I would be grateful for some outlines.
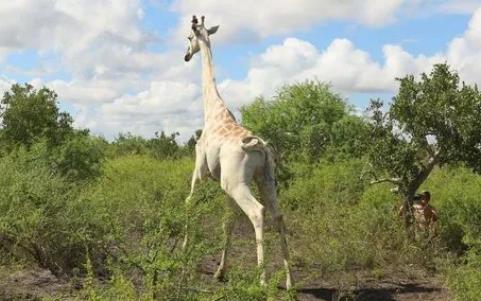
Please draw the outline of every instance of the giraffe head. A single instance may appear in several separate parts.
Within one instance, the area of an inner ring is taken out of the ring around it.
[[[197,18],[194,14],[192,21],[191,32],[188,38],[189,43],[187,51],[185,55],[184,59],[187,63],[192,57],[192,56],[200,50],[200,43],[202,42],[209,46],[210,42],[209,36],[213,34],[218,30],[219,26],[214,26],[208,29],[204,26],[205,17],[203,16],[201,17],[201,21],[200,25]]]

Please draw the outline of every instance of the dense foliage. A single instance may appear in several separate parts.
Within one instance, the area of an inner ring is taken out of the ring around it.
[[[416,80],[412,74],[400,79],[399,93],[394,98],[388,112],[383,113],[383,103],[378,100],[372,101],[370,109],[372,116],[372,128],[370,137],[369,158],[371,168],[370,173],[374,174],[374,182],[387,181],[393,183],[405,201],[406,209],[411,206],[415,193],[428,177],[435,167],[450,164],[464,164],[476,171],[481,172],[481,94],[476,87],[472,87],[460,82],[458,74],[450,70],[446,64],[439,64],[434,66],[433,71],[429,74],[422,74],[420,80]],[[410,216],[406,213],[406,224],[410,223]]]
[[[445,65],[436,65],[432,73],[417,80],[410,75],[402,79],[399,91],[386,113],[380,101],[374,101],[369,118],[357,117],[343,99],[322,82],[306,82],[283,87],[268,101],[262,98],[243,108],[243,123],[274,146],[289,176],[280,179],[279,197],[288,227],[288,236],[297,283],[301,287],[321,277],[342,292],[363,284],[357,276],[363,273],[369,279],[382,279],[402,275],[410,279],[438,275],[446,281],[455,300],[479,300],[481,277],[481,176],[475,173],[479,170],[480,97],[477,88],[461,84],[458,76]],[[208,182],[200,186],[194,197],[195,208],[186,212],[183,202],[188,193],[193,162],[192,151],[200,131],[184,145],[177,142],[177,133],[158,132],[151,139],[122,133],[111,142],[92,135],[86,130],[73,129],[71,116],[58,110],[55,93],[45,88],[37,90],[30,86],[15,85],[2,99],[0,137],[0,263],[2,269],[18,269],[45,268],[72,285],[67,295],[44,297],[49,300],[188,300],[289,300],[293,297],[278,287],[283,281],[276,236],[270,219],[266,220],[266,244],[270,281],[266,288],[259,286],[252,231],[244,217],[237,227],[227,282],[219,284],[206,275],[220,251],[223,215],[238,214],[225,205],[225,196],[216,183]],[[396,208],[405,200],[405,192],[426,168],[430,169],[413,190],[429,190],[439,214],[438,235],[430,239],[409,240]],[[191,242],[186,250],[180,249],[187,219],[193,225]],[[392,192],[394,186],[399,187],[400,195]],[[433,156],[435,164],[428,165]]]
[[[330,86],[318,82],[309,81],[302,83],[284,86],[268,101],[261,97],[241,109],[243,124],[272,144],[283,160],[301,160],[314,163],[327,154],[337,156],[341,155],[359,157],[363,152],[363,139],[367,132],[367,127],[361,118],[352,114],[352,110],[340,96],[332,91]]]
[[[169,135],[162,131],[160,133],[156,132],[154,138],[146,139],[140,136],[136,136],[129,133],[125,134],[119,134],[114,140],[109,147],[109,153],[111,157],[138,154],[144,154],[149,155],[159,160],[177,158],[187,155],[193,154],[195,143],[194,136],[190,139],[188,144],[184,146],[178,144],[176,138],[180,133],[173,133]]]
[[[69,114],[60,112],[57,106],[57,95],[54,91],[44,88],[37,91],[29,84],[22,85],[14,84],[9,91],[5,93],[0,103],[0,117],[1,123],[0,140],[5,145],[18,145],[29,146],[40,139],[45,138],[50,145],[59,145],[73,130],[71,126],[73,120]]]

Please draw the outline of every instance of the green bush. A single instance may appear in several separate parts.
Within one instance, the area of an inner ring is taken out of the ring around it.
[[[281,192],[283,201],[286,206],[293,210],[309,211],[322,208],[322,206],[330,204],[342,206],[344,205],[357,203],[363,192],[364,186],[363,182],[358,178],[363,164],[358,160],[347,160],[334,163],[330,162],[322,162],[316,165],[308,164],[293,164],[292,170],[294,175],[295,180],[290,183],[289,188]]]
[[[98,220],[95,215],[95,211],[84,204],[80,204],[78,199],[79,187],[54,174],[48,165],[38,157],[38,152],[22,150],[0,159],[0,169],[3,173],[0,182],[0,238],[2,257],[20,261],[33,262],[58,274],[68,272],[71,268],[81,265],[84,259],[83,255],[85,248],[93,248],[100,234]]]
[[[470,252],[466,258],[466,264],[461,264],[461,265],[452,267],[448,275],[448,287],[452,290],[455,301],[478,301],[481,295],[481,256],[478,248],[478,254],[475,252]]]
[[[338,152],[330,151],[330,156],[352,157],[362,155],[362,141],[367,132],[367,124],[360,118],[352,114],[352,110],[341,96],[332,91],[331,87],[327,84],[315,81],[306,81],[281,87],[270,100],[260,97],[250,104],[241,108],[243,124],[255,133],[271,143],[285,160],[316,162],[323,158],[327,149],[335,147]]]
[[[167,136],[163,130],[161,133],[156,132],[155,137],[149,140],[148,144],[150,148],[151,154],[153,157],[159,160],[167,159],[171,159],[179,155],[180,155],[180,148],[175,139],[180,133],[173,133]]]
[[[192,227],[193,243],[187,253],[178,252],[178,245],[183,233],[183,224],[186,220],[183,203],[188,187],[192,162],[188,158],[171,161],[158,161],[146,156],[131,156],[109,161],[98,183],[82,194],[83,201],[92,203],[98,215],[103,217],[102,224],[109,224],[106,237],[111,239],[110,243],[108,271],[112,276],[106,290],[104,286],[93,286],[98,300],[129,299],[132,293],[139,300],[203,300],[212,294],[224,299],[253,300],[278,299],[286,296],[273,290],[264,290],[258,286],[255,269],[240,270],[234,269],[228,273],[229,283],[219,287],[210,287],[195,268],[207,254],[215,254],[219,247],[220,227],[223,197],[216,182],[201,185],[195,198],[198,205],[190,214],[191,222],[203,227]],[[290,232],[290,245],[294,263],[307,269],[314,265],[329,273],[359,269],[370,271],[378,277],[393,270],[406,271],[417,268],[439,271],[438,263],[446,257],[442,246],[446,246],[450,224],[459,225],[462,230],[461,240],[465,243],[477,240],[477,219],[463,207],[475,208],[477,200],[467,198],[461,207],[453,198],[456,194],[446,193],[458,185],[470,194],[477,188],[479,177],[464,169],[437,169],[427,184],[433,195],[433,204],[439,209],[441,230],[440,238],[428,243],[424,241],[409,242],[397,211],[400,199],[390,191],[391,186],[387,184],[365,186],[359,179],[362,164],[357,159],[333,163],[324,162],[315,166],[302,164],[293,165],[294,179],[288,188],[281,189],[280,197]],[[451,282],[451,287],[475,284],[475,268],[455,271],[465,282]],[[267,250],[274,250],[272,238],[268,230],[266,237]],[[470,243],[473,248],[477,245]]]
[[[73,131],[72,125],[73,119],[68,113],[60,112],[57,103],[57,93],[44,87],[38,90],[29,84],[14,84],[9,91],[5,92],[0,102],[0,136],[1,148],[10,150],[19,146],[24,146],[28,147],[42,139],[46,141],[49,146],[56,146],[62,143],[64,139],[70,135]]]
[[[124,134],[120,133],[108,147],[108,157],[116,157],[128,155],[134,155],[147,154],[148,152],[147,140],[140,136],[135,136],[130,133]]]
[[[434,267],[436,255],[440,253],[437,240],[431,244],[424,242],[409,242],[397,211],[399,204],[398,196],[392,193],[390,184],[383,184],[366,186],[359,178],[362,168],[361,162],[354,160],[332,163],[322,163],[317,166],[297,165],[295,179],[287,189],[281,192],[282,204],[287,210],[290,231],[296,234],[292,236],[294,257],[299,264],[308,265],[314,264],[327,271],[331,272],[361,268],[366,270],[383,269],[387,270],[413,265],[428,269]],[[425,257],[426,252],[434,256],[428,261]]]
[[[214,299],[227,300],[252,301],[262,301],[267,299],[267,290],[260,286],[258,279],[259,279],[259,274],[257,270],[253,270],[251,271],[240,268],[233,268],[229,273],[229,281],[215,293]]]
[[[372,259],[361,258],[360,253],[370,243],[360,238],[359,221],[354,211],[361,205],[357,204],[363,193],[363,184],[359,179],[360,170],[362,166],[359,161],[351,160],[334,164],[325,162],[315,166],[296,166],[296,174],[302,174],[304,177],[296,177],[287,190],[281,193],[282,204],[292,211],[287,211],[290,225],[289,229],[296,232],[293,243],[296,247],[294,251],[294,257],[304,262],[303,264],[316,264],[327,270],[336,270],[359,264],[367,264]]]
[[[54,162],[55,168],[61,175],[71,180],[87,180],[97,178],[101,173],[102,165],[104,158],[104,143],[100,140],[90,136],[88,134],[80,132],[70,137],[61,145],[53,150],[50,156],[52,162]]]
[[[470,247],[481,249],[481,177],[475,174],[467,168],[457,167],[438,169],[423,188],[430,190],[432,195],[432,200],[431,204],[436,207],[439,215],[440,235],[444,244],[450,250],[458,254]]]
[[[184,156],[191,155],[195,144],[195,140],[190,140],[186,146],[182,146],[177,143],[176,138],[180,133],[167,134],[163,131],[159,132],[156,132],[154,137],[150,139],[146,139],[140,136],[136,136],[129,133],[125,134],[119,134],[117,138],[108,146],[108,156],[112,158],[128,155],[136,155],[147,154],[158,160],[164,160],[182,157]]]
[[[80,197],[84,203],[89,203],[94,206],[96,215],[102,218],[102,224],[108,228],[103,239],[109,260],[107,268],[114,276],[111,290],[99,289],[97,295],[108,300],[117,300],[115,296],[119,296],[118,286],[127,286],[142,287],[142,291],[136,290],[137,298],[142,299],[146,296],[159,300],[192,300],[197,294],[195,286],[200,276],[195,267],[204,256],[218,249],[219,240],[212,241],[207,234],[213,233],[201,230],[212,221],[205,218],[208,214],[222,214],[223,205],[218,203],[223,199],[215,185],[202,185],[195,197],[197,205],[190,212],[187,219],[184,200],[187,195],[193,161],[189,158],[174,160],[159,161],[147,156],[128,156],[108,161],[104,170],[104,174],[95,185],[91,185]],[[193,225],[190,229],[190,238],[188,247],[183,253],[180,249],[184,234],[184,226],[187,221]],[[212,237],[220,237],[220,220],[214,219],[217,236]]]
[[[159,161],[148,154],[121,156],[105,161],[99,174],[91,181],[74,181],[66,174],[59,172],[50,160],[47,144],[38,143],[0,158],[0,168],[3,172],[0,182],[0,250],[2,263],[20,262],[26,265],[40,265],[57,273],[84,278],[84,288],[79,294],[79,300],[208,300],[212,297],[239,300],[278,300],[289,297],[276,286],[283,281],[282,268],[271,277],[267,290],[258,285],[255,267],[229,269],[227,284],[213,286],[198,269],[208,255],[218,255],[221,241],[221,225],[225,198],[216,182],[200,184],[194,198],[195,205],[186,211],[184,200],[188,193],[193,162],[189,157]],[[398,197],[390,191],[391,184],[367,185],[359,179],[363,164],[359,159],[323,161],[317,164],[290,163],[294,178],[288,187],[280,188],[279,198],[287,222],[291,252],[296,268],[320,270],[341,277],[339,272],[368,271],[379,277],[393,270],[408,270],[412,268],[439,271],[437,264],[451,258],[447,250],[459,255],[470,249],[464,263],[453,266],[448,273],[448,285],[459,300],[468,300],[477,294],[480,241],[480,177],[461,167],[436,169],[423,188],[432,191],[432,203],[439,211],[439,237],[429,243],[425,241],[408,242],[401,219],[397,216]],[[268,218],[266,230],[266,247],[268,258],[276,258],[277,240]],[[190,223],[190,243],[185,253],[180,250],[186,222]],[[85,150],[84,143],[101,148],[97,142],[80,140],[69,147]],[[241,244],[254,250],[251,232]],[[232,262],[243,260],[232,257]]]

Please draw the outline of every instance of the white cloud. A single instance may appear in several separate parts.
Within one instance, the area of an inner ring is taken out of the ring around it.
[[[84,108],[80,108],[80,122],[76,125],[83,126],[88,126],[94,130],[106,133],[109,137],[121,132],[130,132],[147,136],[151,136],[157,131],[164,130],[168,132],[180,131],[182,135],[187,135],[197,128],[201,127],[202,121],[202,115],[200,99],[200,90],[198,85],[186,82],[162,81],[153,81],[147,90],[141,92],[134,95],[122,95],[110,103],[103,104],[95,114],[95,123],[90,122],[92,118],[86,118],[85,115],[92,113]],[[183,140],[189,137],[183,136]]]
[[[395,21],[396,10],[407,0],[367,0],[363,1],[353,0],[326,0],[322,1],[316,0],[279,0],[275,2],[262,0],[245,0],[240,3],[239,1],[197,0],[178,0],[172,5],[173,10],[180,13],[182,17],[176,35],[184,37],[193,13],[206,15],[208,24],[220,24],[223,30],[219,32],[219,40],[242,40],[248,38],[261,38],[277,34],[284,34],[308,28],[311,26],[331,20],[348,20],[371,26],[378,26]]]
[[[4,93],[10,90],[11,85],[15,82],[13,80],[4,77],[0,77],[0,97],[3,96]]]
[[[453,70],[459,72],[461,79],[468,83],[481,85],[481,51],[481,7],[473,13],[467,29],[462,35],[453,39],[445,50],[431,56],[421,55],[414,56],[398,45],[384,45],[382,49],[384,58],[381,62],[374,60],[368,52],[357,48],[352,42],[346,39],[335,39],[324,49],[318,49],[309,42],[294,38],[286,38],[282,44],[270,46],[266,51],[255,58],[245,78],[241,80],[226,80],[221,83],[221,90],[227,101],[232,107],[237,108],[249,102],[255,97],[260,95],[269,96],[281,85],[315,78],[322,81],[331,83],[335,91],[348,95],[358,92],[379,93],[383,92],[394,93],[397,86],[395,78],[410,74],[418,75],[423,72],[429,72],[432,68],[433,64],[447,62]]]
[[[469,23],[468,28],[463,35],[452,40],[449,45],[447,53],[448,62],[454,66],[460,72],[461,78],[468,82],[481,84],[481,70],[479,67],[481,63],[481,8],[478,8],[474,13]]]
[[[70,87],[72,91],[65,94],[75,101],[80,101],[83,96],[78,89],[88,81],[92,81],[86,85],[90,88],[98,84],[98,90],[102,90],[101,94],[85,98],[87,102],[107,94],[121,93],[130,88],[126,86],[120,89],[118,84],[113,84],[110,88],[118,91],[108,93],[104,90],[106,81],[120,81],[130,85],[135,77],[146,79],[149,73],[157,72],[159,66],[167,67],[169,63],[168,54],[147,51],[145,44],[155,38],[142,28],[140,22],[143,16],[140,0],[39,0],[33,1],[18,0],[14,1],[1,1],[0,6],[0,18],[2,22],[0,29],[0,56],[17,51],[34,50],[39,54],[41,60],[58,66],[47,66],[43,62],[42,71],[59,70],[70,75],[72,80],[64,84],[57,82],[52,83],[61,86],[64,92]],[[50,62],[47,58],[53,56],[59,58]],[[70,97],[76,93],[79,97]],[[78,88],[76,83],[83,83]],[[31,70],[25,72],[36,73]]]
[[[443,62],[444,58],[441,54],[430,57],[422,56],[413,56],[397,45],[387,45],[383,46],[384,62],[381,64],[372,59],[369,53],[356,48],[352,42],[346,39],[336,39],[324,50],[320,51],[313,45],[308,42],[294,38],[287,38],[282,44],[269,47],[263,54],[256,58],[245,79],[239,81],[227,80],[221,84],[222,91],[233,105],[237,107],[247,103],[260,94],[271,95],[275,89],[284,84],[289,83],[303,81],[307,79],[317,79],[331,84],[335,90],[347,95],[354,92],[378,92],[393,91],[396,87],[395,77],[399,77],[409,73],[418,74],[425,71],[429,71],[434,63]]]
[[[280,85],[314,78],[331,83],[335,90],[346,95],[358,92],[376,93],[387,92],[395,93],[396,87],[396,77],[430,71],[433,64],[447,61],[454,69],[459,71],[463,79],[480,83],[481,71],[476,68],[481,61],[481,9],[473,15],[468,28],[463,35],[454,39],[445,51],[431,56],[411,54],[398,45],[384,45],[382,49],[384,57],[382,61],[376,61],[368,52],[358,48],[348,39],[335,39],[324,49],[319,49],[309,42],[294,38],[287,38],[280,44],[270,46],[262,53],[254,58],[245,78],[241,80],[227,79],[220,83],[220,90],[229,107],[235,112],[240,107],[260,95],[270,96]],[[100,128],[114,128],[120,130],[151,135],[157,129],[179,130],[187,136],[202,124],[202,107],[199,101],[192,102],[201,93],[197,85],[186,90],[198,92],[180,93],[176,92],[187,88],[186,82],[196,82],[200,72],[197,65],[190,70],[183,69],[175,81],[162,83],[169,78],[163,78],[140,93],[125,97],[119,97],[113,102],[103,106],[102,113],[105,118],[103,123],[96,125]],[[187,74],[192,77],[181,80]]]
[[[47,80],[39,73],[35,73],[34,86],[46,85],[54,90],[75,109],[75,126],[89,128],[110,138],[120,132],[129,132],[150,136],[157,130],[180,131],[184,139],[202,124],[202,109],[199,84],[200,72],[199,60],[186,64],[182,63],[183,49],[169,48],[160,53],[150,50],[145,46],[155,38],[141,26],[143,15],[141,0],[18,0],[0,2],[0,59],[10,52],[34,49],[42,56],[59,57],[49,62],[58,66],[41,66],[46,70],[61,71],[68,74],[65,79]],[[463,79],[479,83],[481,76],[481,36],[481,9],[474,13],[466,33],[452,40],[446,50],[433,56],[413,55],[398,45],[383,45],[384,58],[379,62],[348,39],[335,39],[323,50],[306,41],[295,38],[287,38],[280,44],[271,46],[254,58],[244,80],[227,79],[220,83],[220,90],[229,106],[234,110],[261,94],[269,96],[282,84],[316,78],[331,83],[334,89],[346,95],[356,92],[376,92],[394,91],[396,87],[395,77],[410,73],[417,74],[431,69],[433,63],[447,61],[460,72]],[[178,0],[173,5],[173,9],[181,14],[180,22],[175,30],[176,38],[183,38],[188,29],[192,12],[206,15],[208,25],[221,24],[216,41],[255,39],[288,34],[332,20],[346,20],[369,26],[378,26],[392,22],[406,9],[429,7],[450,13],[469,12],[481,1],[381,0],[358,1],[354,0],[279,0],[274,5],[272,1],[247,0],[243,2]],[[0,78],[0,92],[7,90],[12,81]]]
[[[447,0],[440,4],[438,8],[439,11],[446,13],[472,14],[475,10],[481,6],[481,1],[479,0]]]
[[[192,94],[195,84],[185,84],[185,81],[198,83],[198,63],[183,64],[183,49],[166,49],[162,52],[151,51],[147,47],[147,43],[157,39],[143,28],[141,22],[143,15],[141,0],[34,0],[0,1],[0,16],[2,23],[0,30],[0,59],[11,53],[32,50],[38,53],[42,63],[41,70],[23,70],[25,75],[35,76],[29,81],[36,87],[46,86],[56,91],[60,100],[68,102],[69,106],[75,108],[75,125],[79,127],[87,127],[111,137],[120,131],[130,131],[151,136],[156,130],[167,129],[174,130],[176,125],[181,126],[192,121],[198,112],[191,113],[185,105],[194,100],[185,98]],[[46,80],[48,70],[53,74],[59,71],[67,75],[60,79]],[[0,80],[0,92],[10,86],[11,82]],[[23,74],[21,69],[9,65],[5,67],[17,74]],[[184,122],[175,117],[177,112],[186,118]],[[164,109],[154,109],[154,105],[158,105]],[[51,57],[57,58],[53,60],[43,59]],[[168,96],[173,92],[176,96]]]
[[[142,13],[138,0],[87,0],[83,1],[69,0],[38,0],[34,1],[22,0],[2,1],[0,5],[0,18],[2,22],[0,29],[0,45],[4,48],[15,50],[20,49],[35,49],[47,51],[51,50],[75,52],[92,46],[90,44],[101,39],[117,40],[126,43],[135,44],[143,41],[147,38],[137,25]]]
[[[116,99],[111,103],[103,105],[103,110],[113,115],[121,116],[125,114],[129,115],[133,114],[144,115],[148,115],[154,113],[175,113],[173,112],[188,110],[188,104],[186,108],[186,102],[195,100],[198,97],[200,92],[198,86],[192,83],[161,81],[160,82],[152,81],[148,90],[141,92],[135,95],[125,95]]]

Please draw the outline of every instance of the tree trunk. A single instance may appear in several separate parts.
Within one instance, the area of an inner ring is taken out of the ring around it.
[[[403,195],[404,205],[403,203],[404,213],[404,223],[405,229],[409,237],[409,238],[413,238],[413,233],[414,235],[413,228],[414,219],[413,208],[414,198],[415,192],[410,192],[412,193],[407,193]]]
[[[413,206],[415,194],[419,188],[424,182],[426,180],[433,169],[438,162],[438,158],[435,156],[428,158],[426,165],[408,185],[406,185],[407,188],[403,194],[405,211],[404,218],[405,227],[409,235],[412,239],[414,233],[413,232],[412,226],[414,222]]]

